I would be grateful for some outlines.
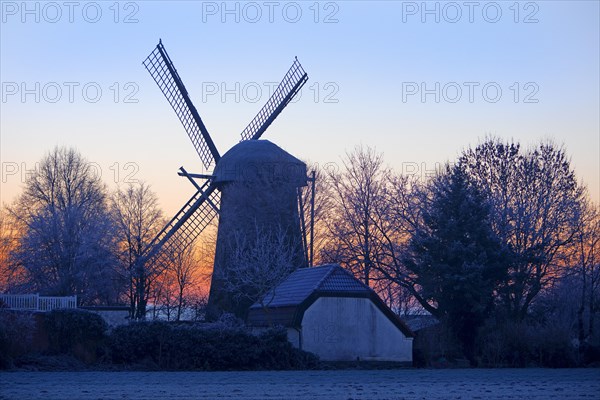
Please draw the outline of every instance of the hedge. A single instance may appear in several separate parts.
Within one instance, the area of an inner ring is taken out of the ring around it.
[[[305,369],[314,368],[319,364],[316,356],[296,349],[288,342],[286,331],[282,328],[268,330],[258,335],[243,327],[227,327],[197,324],[177,324],[156,321],[134,323],[115,328],[110,335],[108,347],[113,363],[124,365],[142,365],[156,369],[179,370],[212,370]]]

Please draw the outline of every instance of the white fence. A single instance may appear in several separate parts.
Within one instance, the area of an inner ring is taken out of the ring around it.
[[[13,294],[0,294],[0,302],[4,304],[7,307],[12,309],[38,311],[50,311],[56,309],[68,309],[77,308],[77,296],[58,297],[44,296],[40,296],[36,294],[19,295]]]

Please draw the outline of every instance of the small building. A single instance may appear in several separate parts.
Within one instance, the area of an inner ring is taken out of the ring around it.
[[[261,327],[281,325],[287,328],[289,342],[298,348],[315,354],[325,361],[375,361],[412,362],[412,341],[414,334],[400,319],[379,297],[374,291],[337,264],[330,264],[317,267],[297,269],[286,280],[265,296],[264,306],[258,303],[253,304],[250,308],[247,321],[250,326]]]

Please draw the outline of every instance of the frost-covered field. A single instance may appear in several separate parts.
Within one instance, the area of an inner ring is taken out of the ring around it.
[[[219,398],[264,399],[429,399],[600,399],[600,369],[512,369],[470,370],[372,370],[265,372],[9,372],[0,374],[0,399],[52,399],[63,400],[86,399],[212,399]]]

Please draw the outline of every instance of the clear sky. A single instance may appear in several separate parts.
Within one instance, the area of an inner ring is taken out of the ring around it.
[[[74,146],[96,166],[111,189],[133,178],[150,182],[167,214],[173,214],[194,191],[190,183],[175,174],[182,164],[188,171],[202,172],[201,164],[179,121],[141,63],[161,38],[221,154],[238,141],[240,132],[268,98],[271,83],[279,81],[297,56],[310,76],[299,100],[289,106],[263,136],[300,158],[320,164],[339,163],[339,157],[359,143],[374,146],[396,170],[424,174],[490,134],[529,145],[548,138],[565,145],[580,179],[588,186],[595,202],[600,200],[599,1],[476,2],[368,2],[364,1],[308,2],[269,1],[249,2],[154,1],[40,2],[2,1],[0,44],[2,94],[0,119],[2,176],[0,202],[9,203],[19,193],[25,173],[55,145]]]

